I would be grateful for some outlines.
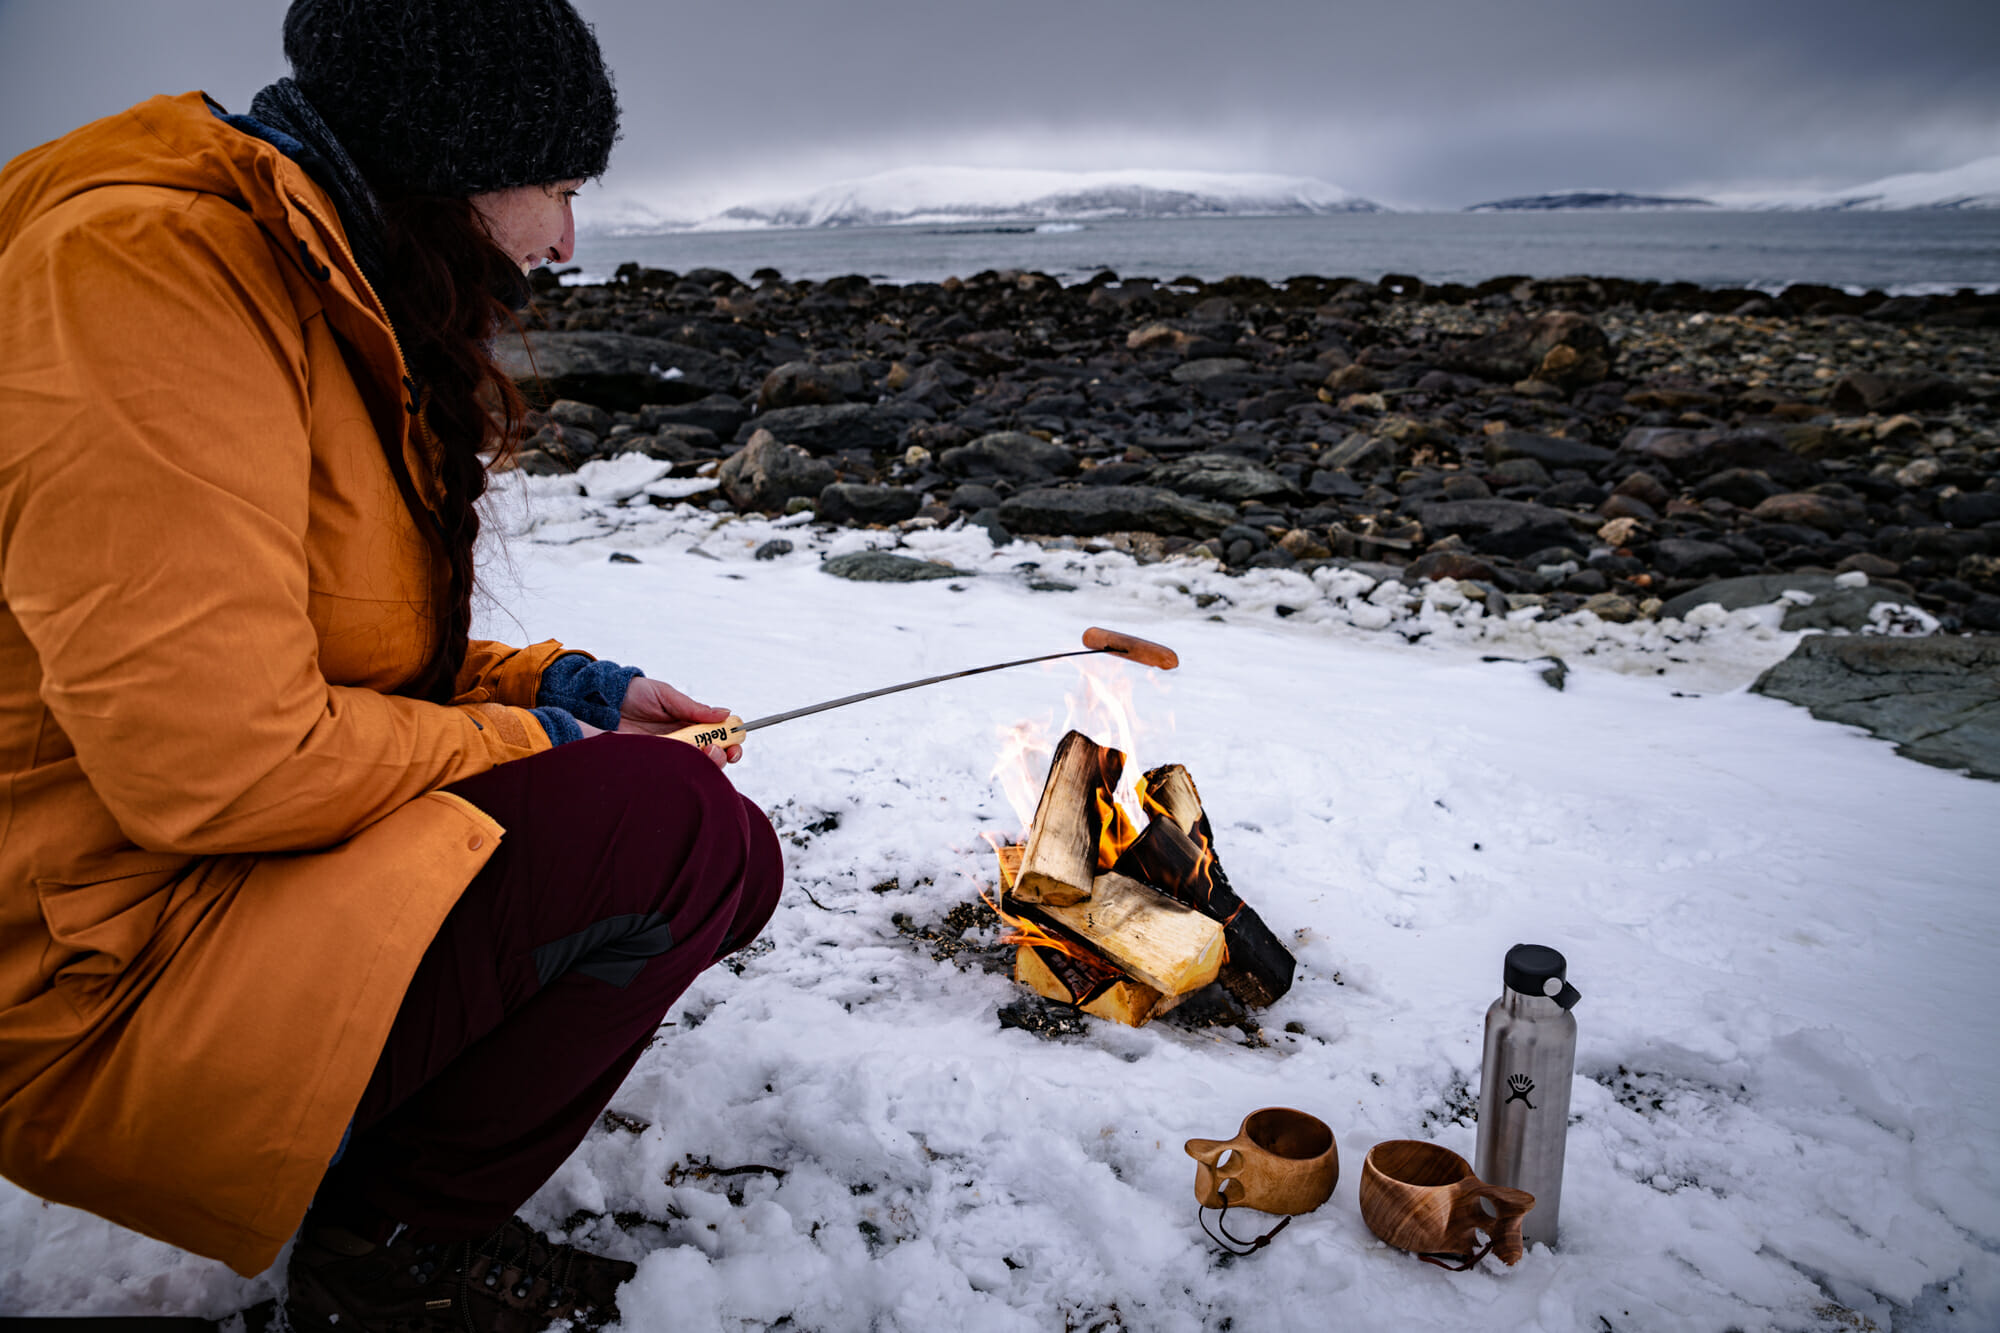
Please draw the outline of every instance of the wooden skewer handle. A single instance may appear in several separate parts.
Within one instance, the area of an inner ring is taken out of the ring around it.
[[[722,722],[695,724],[664,734],[666,738],[685,742],[698,748],[711,745],[725,749],[729,747],[743,744],[747,734],[741,717],[732,714]]]

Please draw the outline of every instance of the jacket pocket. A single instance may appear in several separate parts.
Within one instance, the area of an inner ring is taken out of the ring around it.
[[[48,879],[34,881],[41,913],[58,955],[52,970],[56,978],[92,979],[113,977],[123,972],[151,941],[169,905],[181,860],[176,859],[175,868],[159,868],[90,883],[71,883]]]

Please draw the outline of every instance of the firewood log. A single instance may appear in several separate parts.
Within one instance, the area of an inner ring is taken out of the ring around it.
[[[1110,872],[1095,878],[1090,901],[1069,905],[1039,904],[1030,909],[1033,919],[1046,919],[1088,945],[1132,977],[1168,995],[1181,995],[1215,980],[1225,953],[1223,927],[1205,915],[1125,876]]]
[[[1255,910],[1234,893],[1215,852],[1212,828],[1191,777],[1181,765],[1166,765],[1144,774],[1141,800],[1153,822],[1121,856],[1116,868],[1141,880],[1225,923],[1228,955],[1219,975],[1223,985],[1240,1003],[1265,1008],[1289,991],[1297,962]],[[1204,868],[1199,844],[1190,834],[1197,834],[1208,850]]]
[[[1057,745],[1029,834],[1015,895],[1024,902],[1058,905],[1078,904],[1090,897],[1097,864],[1103,813],[1122,773],[1125,756],[1117,750],[1099,746],[1081,733],[1071,730]]]
[[[1137,1027],[1177,1006],[1183,997],[1165,995],[1102,964],[1109,976],[1102,976],[1082,960],[1053,949],[1022,945],[1017,951],[1015,980],[1049,999],[1073,1005],[1094,1016]]]

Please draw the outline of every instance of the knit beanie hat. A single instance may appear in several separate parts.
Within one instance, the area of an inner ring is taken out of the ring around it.
[[[294,80],[371,183],[394,191],[460,197],[491,190],[600,176],[606,168],[620,119],[616,95],[592,29],[566,0],[292,0],[282,33]]]

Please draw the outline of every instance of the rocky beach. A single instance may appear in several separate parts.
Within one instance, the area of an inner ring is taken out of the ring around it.
[[[541,288],[511,366],[544,400],[522,468],[550,472],[634,451],[722,481],[711,507],[815,513],[822,522],[927,527],[965,521],[1005,535],[1115,545],[1145,562],[1182,556],[1236,567],[1345,565],[1385,579],[1467,581],[1493,603],[1555,616],[1584,608],[1609,621],[1674,614],[1702,589],[1727,602],[1762,590],[1717,583],[1773,575],[1864,573],[1868,596],[1922,608],[1945,629],[2000,630],[2000,295],[1886,298],[1796,285],[1779,294],[1585,278],[1426,288],[1417,278],[1122,282],[1109,272],[1070,288],[1037,273],[991,272],[941,284],[879,285],[857,277],[812,284],[626,267],[612,285]]]
[[[1054,549],[1123,551],[1141,564],[1196,560],[1215,570],[1342,570],[1343,588],[1380,602],[1379,589],[1473,605],[1510,620],[1684,621],[1700,606],[1784,605],[1782,627],[1910,636],[2000,631],[2000,295],[1898,296],[1798,285],[1778,293],[1587,277],[1428,286],[1418,278],[1165,281],[1102,274],[1068,287],[1038,272],[987,272],[939,283],[787,282],[777,273],[671,272],[628,265],[608,284],[565,287],[544,273],[506,363],[540,404],[519,468],[546,475],[636,454],[646,460],[650,501],[910,533],[969,526]],[[847,558],[833,573],[901,579],[952,572],[920,561]]]

